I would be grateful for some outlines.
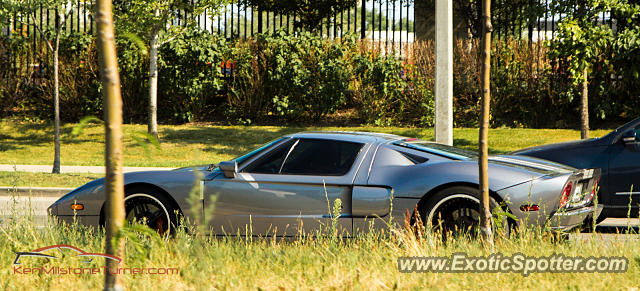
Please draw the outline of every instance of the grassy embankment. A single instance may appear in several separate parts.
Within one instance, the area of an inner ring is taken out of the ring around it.
[[[147,128],[143,125],[124,125],[125,149],[124,165],[130,166],[177,167],[213,163],[233,158],[281,135],[303,131],[318,130],[369,131],[390,133],[433,141],[433,129],[386,127],[324,127],[230,126],[193,125],[159,126],[160,148],[136,141]],[[6,121],[0,121],[0,164],[33,164],[48,165],[52,163],[53,155],[53,139],[50,125]],[[62,165],[96,166],[104,164],[103,126],[98,124],[89,125],[77,136],[70,135],[76,124],[66,124],[62,129],[62,150],[61,157]],[[501,154],[527,147],[557,142],[579,139],[579,132],[575,130],[541,129],[520,129],[499,128],[490,130],[490,153]],[[41,186],[75,187],[93,179],[97,175],[81,174],[64,174],[60,175],[0,172],[0,185]],[[478,129],[458,128],[454,130],[454,145],[471,150],[477,150]],[[609,130],[597,130],[592,132],[592,136],[602,136]]]

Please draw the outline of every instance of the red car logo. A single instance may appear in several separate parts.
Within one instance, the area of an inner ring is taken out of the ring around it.
[[[58,251],[62,252],[63,249],[72,250],[77,253],[74,257],[81,257],[89,259],[82,263],[88,263],[92,261],[94,257],[101,257],[113,260],[119,263],[121,262],[121,258],[112,255],[101,253],[89,253],[82,250],[74,246],[68,245],[52,245],[50,246],[42,247],[29,252],[15,252],[17,256],[14,261],[14,265],[20,265],[19,259],[24,256],[42,257],[47,258],[53,259],[57,259],[58,257],[52,255],[44,254],[43,252],[53,249],[57,249]]]

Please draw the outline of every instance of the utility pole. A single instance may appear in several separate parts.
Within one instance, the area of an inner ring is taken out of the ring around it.
[[[452,0],[436,0],[435,11],[436,16],[435,19],[435,41],[436,47],[435,51],[436,57],[435,80],[435,138],[436,142],[449,145],[453,145],[453,50],[453,17]]]
[[[479,181],[481,196],[480,214],[481,214],[480,228],[483,239],[486,244],[493,246],[493,238],[491,224],[491,216],[489,200],[488,169],[488,133],[490,109],[490,78],[491,56],[491,37],[492,27],[490,13],[490,0],[482,0],[482,21],[483,25],[482,36],[482,75],[481,79],[482,95],[482,105],[479,135]]]
[[[106,234],[105,245],[106,253],[117,256],[123,259],[124,249],[123,240],[113,241],[124,222],[124,182],[122,170],[123,163],[122,106],[120,83],[114,34],[114,30],[111,0],[97,0],[96,5],[97,34],[99,58],[103,91],[103,100],[105,115],[105,184],[106,206],[105,212],[106,216]],[[106,260],[105,285],[103,290],[124,290],[121,280],[117,270],[120,264],[112,260]]]

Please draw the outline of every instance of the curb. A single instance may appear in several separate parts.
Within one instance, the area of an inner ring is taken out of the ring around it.
[[[7,172],[23,172],[46,173],[51,173],[52,169],[52,165],[18,165],[0,164],[0,171]],[[82,173],[105,174],[105,166],[61,166],[60,171],[62,173]],[[175,169],[176,168],[154,167],[123,167],[123,173],[142,171],[163,171]]]
[[[15,195],[20,196],[28,196],[30,195],[36,197],[60,197],[71,191],[76,188],[70,188],[48,187],[18,187],[4,186],[0,186],[0,196],[11,196]]]

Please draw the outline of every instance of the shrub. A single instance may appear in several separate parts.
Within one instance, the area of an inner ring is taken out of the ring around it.
[[[159,107],[159,118],[166,120],[172,120],[176,122],[188,122],[196,120],[208,120],[215,110],[214,104],[222,103],[218,93],[222,88],[223,84],[222,75],[219,66],[224,59],[224,55],[228,54],[229,49],[224,39],[219,38],[205,31],[197,29],[188,31],[161,48],[159,62],[158,98],[163,101]]]
[[[378,51],[368,41],[357,41],[352,36],[330,41],[306,32],[293,36],[282,33],[259,35],[253,39],[228,41],[200,30],[190,30],[175,41],[161,48],[159,64],[159,117],[162,122],[175,123],[194,121],[224,121],[234,123],[258,123],[313,122],[337,112],[355,117],[357,122],[380,125],[413,126],[432,126],[434,113],[434,48],[431,42],[414,43],[401,57]],[[572,85],[566,73],[566,60],[548,60],[547,47],[542,44],[513,40],[496,41],[492,51],[492,126],[565,128],[578,125],[579,88]],[[27,119],[52,119],[52,85],[50,55],[43,46],[19,35],[0,38],[0,117],[17,116]],[[590,114],[592,127],[607,125],[640,115],[640,99],[630,97],[640,94],[634,44],[619,43],[620,47],[628,46],[629,55],[617,55],[596,65],[590,76]],[[63,35],[60,57],[61,118],[65,121],[76,121],[87,115],[102,116],[102,102],[94,41],[89,35]],[[123,103],[124,121],[145,122],[147,117],[148,83],[148,58],[141,45],[124,36],[117,36]],[[476,127],[478,118],[480,66],[478,62],[479,44],[474,40],[456,42],[454,50],[454,124],[459,127]]]

